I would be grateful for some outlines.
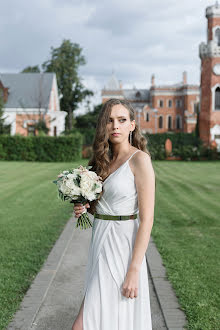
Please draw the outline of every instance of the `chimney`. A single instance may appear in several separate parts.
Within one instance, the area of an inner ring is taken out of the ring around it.
[[[123,81],[119,80],[119,85],[121,90],[123,87],[122,82]]]
[[[183,85],[186,85],[187,83],[187,73],[185,70],[183,73]]]
[[[155,75],[153,74],[151,78],[151,85],[154,86],[155,86]]]

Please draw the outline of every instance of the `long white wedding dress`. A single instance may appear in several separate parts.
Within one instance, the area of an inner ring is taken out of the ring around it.
[[[138,297],[131,299],[122,295],[122,288],[131,259],[137,231],[139,226],[139,214],[137,219],[123,220],[118,221],[114,220],[105,220],[94,218],[93,222],[92,235],[89,250],[86,270],[84,292],[83,330],[152,330],[151,313],[146,259],[144,256],[139,275],[139,280]],[[103,193],[96,207],[96,213],[100,214],[117,215],[126,215],[138,213],[138,201],[136,188],[133,173],[130,168],[129,161],[134,154],[140,150],[136,150],[130,158],[115,171],[109,175],[103,183]]]

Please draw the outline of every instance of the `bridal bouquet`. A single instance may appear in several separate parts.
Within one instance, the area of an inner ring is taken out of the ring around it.
[[[74,169],[66,170],[59,174],[56,180],[52,181],[57,185],[58,189],[58,198],[61,198],[63,201],[68,200],[72,203],[82,203],[84,206],[88,201],[92,201],[98,199],[102,190],[102,181],[101,183],[102,178],[93,171],[89,171],[90,166],[84,168],[81,164],[78,168]],[[84,210],[78,219],[76,227],[81,227],[81,229],[85,229],[93,226],[90,220],[86,210]]]

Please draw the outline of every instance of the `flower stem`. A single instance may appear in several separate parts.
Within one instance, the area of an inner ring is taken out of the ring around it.
[[[83,213],[78,219],[76,224],[76,228],[80,227],[82,229],[86,229],[92,227],[92,224],[87,213]]]

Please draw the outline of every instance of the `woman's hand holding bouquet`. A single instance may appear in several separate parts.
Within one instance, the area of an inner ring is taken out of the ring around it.
[[[63,201],[68,200],[72,203],[74,203],[74,210],[77,217],[78,215],[78,220],[76,226],[85,229],[93,226],[88,216],[87,212],[86,207],[90,207],[88,201],[98,200],[102,190],[102,178],[93,171],[89,171],[90,165],[86,168],[81,165],[78,168],[64,171],[58,175],[57,180],[52,181],[58,186],[58,197],[62,199]]]
[[[75,217],[77,218],[80,217],[83,212],[85,212],[86,208],[90,208],[90,204],[88,203],[84,205],[81,203],[75,203],[74,206]]]

